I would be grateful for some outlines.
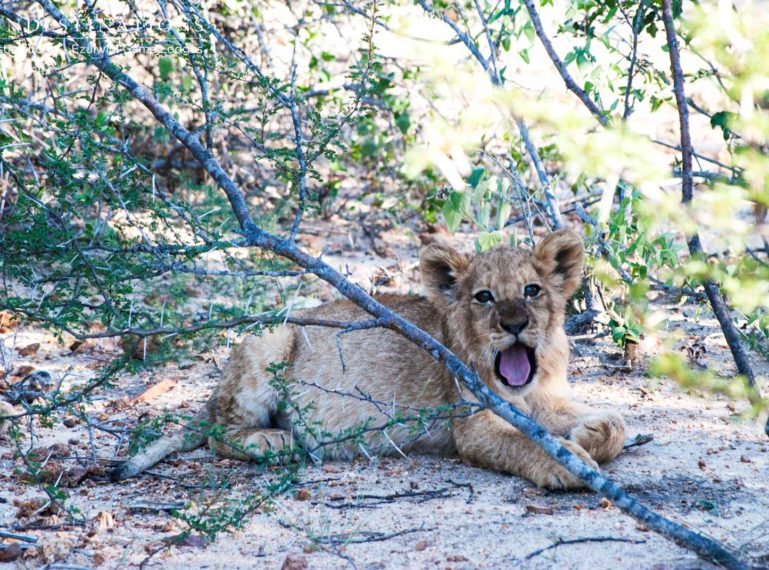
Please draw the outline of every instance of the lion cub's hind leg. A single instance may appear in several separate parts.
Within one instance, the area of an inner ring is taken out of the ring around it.
[[[246,461],[271,459],[277,456],[289,454],[293,444],[292,432],[277,427],[285,427],[286,421],[280,421],[279,403],[280,397],[273,366],[290,362],[294,352],[295,332],[291,327],[282,327],[266,333],[261,337],[247,337],[233,352],[216,392],[216,424],[221,431],[209,434],[209,447],[222,456]]]

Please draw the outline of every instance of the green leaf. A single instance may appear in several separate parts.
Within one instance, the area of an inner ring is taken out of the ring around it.
[[[407,111],[402,113],[396,113],[395,118],[395,122],[402,134],[406,134],[408,130],[411,125],[410,117]]]
[[[724,140],[727,140],[731,137],[732,133],[728,126],[730,122],[735,118],[735,114],[727,111],[719,111],[711,116],[710,123],[712,128],[722,128]]]
[[[448,230],[453,233],[458,228],[462,221],[463,217],[463,212],[464,192],[452,192],[442,206],[442,213],[446,222]]]
[[[475,168],[474,168],[472,172],[467,179],[468,184],[473,188],[477,188],[478,184],[482,179],[485,173],[484,167],[480,166]]]
[[[379,148],[377,143],[373,138],[369,138],[364,140],[360,147],[362,156],[366,158],[372,158],[377,155],[378,149]]]
[[[499,244],[502,243],[503,239],[502,234],[497,231],[493,232],[481,232],[476,239],[476,249],[480,252],[486,251]]]
[[[173,62],[171,58],[165,57],[160,57],[158,63],[158,67],[160,75],[162,81],[167,81],[170,75],[173,70]]]
[[[523,31],[526,37],[529,41],[529,42],[533,42],[535,35],[535,30],[533,26],[529,20],[523,28]]]

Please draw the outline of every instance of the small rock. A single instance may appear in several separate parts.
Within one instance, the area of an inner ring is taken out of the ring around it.
[[[752,463],[753,461],[749,457],[745,455],[741,455],[740,460],[741,462],[746,463]]]
[[[295,499],[299,501],[306,501],[310,499],[311,497],[311,493],[308,489],[302,488],[296,491],[295,495]]]
[[[614,507],[613,503],[608,499],[604,497],[600,499],[599,504],[603,509],[610,509]]]
[[[423,551],[429,547],[430,546],[430,542],[426,540],[421,540],[415,544],[414,549],[418,551]]]
[[[21,545],[17,543],[14,543],[9,545],[3,545],[4,547],[0,549],[0,562],[11,562],[19,558],[23,553],[23,549]]]
[[[198,548],[204,548],[209,542],[204,536],[193,534],[186,537],[180,544],[183,546],[188,546]]]
[[[33,355],[37,353],[40,347],[40,343],[33,343],[21,348],[17,351],[19,355],[25,357]]]
[[[525,507],[527,515],[528,514],[553,515],[554,511],[553,507],[549,507],[533,505],[528,505]]]
[[[305,570],[309,567],[309,563],[306,557],[294,555],[288,555],[281,566],[281,570]]]

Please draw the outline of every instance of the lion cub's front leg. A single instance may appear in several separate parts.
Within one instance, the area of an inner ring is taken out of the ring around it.
[[[527,478],[539,486],[554,489],[569,489],[585,487],[582,482],[525,435],[487,409],[466,418],[458,418],[453,421],[454,437],[459,455],[464,461],[477,466],[502,471]],[[594,469],[599,468],[587,451],[574,441],[559,438],[560,443]]]
[[[595,411],[591,414],[579,417],[579,423],[569,431],[568,438],[587,450],[594,459],[600,463],[607,462],[613,459],[623,451],[626,430],[624,422],[618,413],[611,411]]]
[[[534,418],[539,421],[553,434],[564,436],[577,443],[588,452],[593,459],[600,463],[610,461],[620,454],[623,449],[626,433],[626,427],[620,414],[612,410],[602,410],[591,408],[585,405],[562,398],[554,398],[531,402]]]

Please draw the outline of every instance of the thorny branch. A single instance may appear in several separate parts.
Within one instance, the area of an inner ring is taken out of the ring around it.
[[[294,130],[294,134],[295,150],[299,168],[297,179],[299,194],[298,193],[299,202],[290,234],[290,240],[294,241],[300,226],[305,207],[306,192],[307,163],[304,151],[302,129],[296,99],[296,64],[292,69],[290,88],[289,106]]]
[[[50,0],[37,0],[43,9],[65,29],[84,55],[86,62],[94,66],[143,104],[165,128],[178,139],[201,164],[226,195],[244,235],[253,246],[276,253],[307,269],[336,288],[341,293],[376,318],[381,320],[381,325],[397,332],[427,351],[440,362],[477,398],[480,403],[524,433],[589,487],[610,499],[616,506],[654,530],[710,560],[714,560],[728,568],[742,569],[747,566],[714,540],[692,531],[650,510],[602,475],[589,467],[564,447],[541,426],[520,412],[516,407],[493,392],[460,360],[444,346],[429,335],[376,301],[363,290],[321,260],[311,256],[298,248],[295,243],[266,232],[253,221],[243,193],[222,168],[217,160],[200,142],[197,137],[180,124],[154,97],[149,91],[115,65],[106,54],[95,52],[91,43],[76,26],[72,24]]]
[[[83,340],[129,336],[135,336],[141,338],[162,335],[167,335],[171,336],[189,334],[210,329],[231,329],[240,325],[249,324],[269,325],[290,323],[302,326],[319,326],[354,331],[381,327],[384,323],[377,319],[373,319],[358,321],[339,321],[323,319],[296,317],[271,313],[260,315],[249,315],[221,321],[210,321],[186,327],[178,327],[168,326],[149,329],[137,328],[131,328],[113,329],[101,332],[89,333],[83,333],[71,328],[63,323],[34,314],[30,311],[14,307],[5,307],[0,304],[0,311],[6,308],[38,319],[49,322],[79,340]]]

